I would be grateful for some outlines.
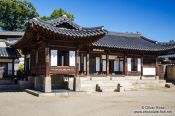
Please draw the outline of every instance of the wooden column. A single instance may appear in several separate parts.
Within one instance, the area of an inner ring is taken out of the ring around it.
[[[125,54],[124,59],[124,75],[127,76],[127,56]]]
[[[38,48],[36,48],[35,54],[36,60],[35,58],[36,62],[35,64],[36,72],[37,77],[39,73],[39,71],[38,67],[39,69],[38,62]]]
[[[156,56],[155,61],[156,61],[155,66],[156,71],[155,75],[155,79],[157,79],[156,75],[157,77],[158,75],[158,63],[157,58]]]
[[[84,70],[84,57],[83,53],[80,53],[80,65],[79,63],[80,67],[80,73],[83,74]]]
[[[103,64],[102,59],[102,55],[100,58],[100,73],[103,74],[103,68],[102,70],[103,66],[102,62]]]
[[[76,68],[76,72],[75,76],[78,77],[79,75],[79,62],[78,61],[79,51],[78,49],[75,53],[75,58]]]
[[[141,76],[143,76],[143,54],[141,57]]]
[[[106,76],[109,76],[109,53],[107,51],[106,58]]]
[[[86,61],[87,65],[86,63],[86,69],[87,73],[86,73],[88,77],[89,75],[89,53],[87,53],[86,57]]]
[[[24,53],[24,73],[27,74],[27,55],[28,54]]]
[[[50,68],[50,51],[48,47],[46,47],[45,50],[45,60],[46,72],[45,71],[46,77],[48,77],[50,76],[49,72]]]
[[[12,61],[12,75],[14,78],[14,58]]]
[[[52,92],[52,87],[51,89],[52,86],[50,72],[49,74],[50,70],[50,50],[48,46],[46,46],[45,49],[45,67],[46,65],[45,69],[46,67],[45,76],[44,78],[43,76],[44,80],[44,89],[43,87],[44,91],[45,92]]]

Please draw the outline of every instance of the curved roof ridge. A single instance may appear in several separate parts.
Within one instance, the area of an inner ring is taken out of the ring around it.
[[[152,40],[143,36],[141,36],[141,38],[152,43],[153,43],[157,44],[158,42],[154,40]]]
[[[61,17],[49,20],[47,22],[54,26],[61,25],[59,24],[67,23],[74,27],[76,29],[81,29],[82,27],[69,19],[69,18],[63,15],[62,17],[61,15]]]
[[[82,27],[82,30],[93,30],[104,29],[104,26],[100,26],[96,27]]]
[[[113,32],[109,31],[108,35],[119,36],[132,37],[140,37],[142,35],[137,33],[133,33],[131,32],[132,33],[126,32]]]

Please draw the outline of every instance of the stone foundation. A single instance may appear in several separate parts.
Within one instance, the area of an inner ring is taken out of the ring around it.
[[[143,77],[141,81],[140,78],[140,76],[128,76],[124,77],[112,77],[108,78],[102,77],[95,77],[87,78],[83,77],[79,78],[79,83],[77,84],[76,82],[76,86],[79,87],[75,90],[84,91],[90,91],[94,92],[96,89],[96,85],[98,84],[102,90],[103,92],[108,91],[115,91],[115,90],[119,89],[123,91],[127,91],[140,89],[149,88],[155,88],[164,87],[166,82],[162,80],[158,80],[158,77]],[[118,88],[118,83],[122,87]]]
[[[167,68],[167,76],[168,78],[166,79],[171,80],[175,81],[175,65],[168,65]]]
[[[35,76],[34,79],[34,89],[36,90],[43,91],[43,89],[44,77],[42,76]]]
[[[50,76],[48,77],[44,77],[44,83],[43,88],[44,86],[44,92],[52,92],[51,83],[51,77]]]
[[[52,92],[52,90],[66,89],[71,90],[78,91],[95,92],[97,83],[101,89],[102,89],[103,92],[108,91],[109,91],[113,92],[117,90],[123,91],[127,91],[140,89],[149,88],[155,88],[164,87],[166,82],[163,80],[159,80],[158,77],[142,77],[142,81],[140,77],[141,76],[134,76],[116,77],[62,77],[62,78],[58,76],[54,77],[45,77],[43,76],[39,77],[35,77],[35,90],[37,90],[45,92]],[[118,88],[118,86],[120,83],[120,88]],[[63,88],[58,88],[60,87],[65,87]]]

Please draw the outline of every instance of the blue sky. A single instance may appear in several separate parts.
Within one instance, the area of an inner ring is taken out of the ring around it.
[[[51,14],[54,9],[62,8],[63,9],[75,15],[75,22],[80,25],[90,27],[95,26],[99,26],[103,25],[106,29],[110,31],[121,32],[138,32],[142,33],[142,35],[154,40],[161,41],[167,41],[175,39],[175,0],[27,0],[33,3],[40,15],[41,16],[47,16]]]

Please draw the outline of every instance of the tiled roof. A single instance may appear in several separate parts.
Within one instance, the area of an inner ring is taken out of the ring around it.
[[[169,58],[175,58],[175,54],[167,54],[169,55],[164,55],[157,57],[162,59]]]
[[[52,20],[50,21],[44,21],[39,18],[34,18],[30,20],[29,21],[30,24],[34,24],[34,25],[38,26],[43,29],[48,30],[50,31],[61,35],[78,37],[88,37],[95,36],[104,35],[108,32],[101,26],[102,27],[88,28],[81,27],[73,22],[69,19],[65,17],[60,17],[62,18]],[[76,29],[60,28],[56,26],[59,25],[63,23],[65,23],[65,22],[73,26]]]
[[[0,39],[0,47],[7,47],[7,46],[5,41],[1,41]]]
[[[4,57],[13,58],[18,58],[20,56],[19,52],[15,49],[11,48],[7,48],[6,46],[6,48],[2,47],[0,47],[0,57]]]
[[[175,48],[175,42],[174,44],[170,44],[166,45],[168,44],[163,45],[165,44],[160,44],[157,42],[144,37],[139,34],[129,33],[121,33],[113,32],[109,32],[109,33],[104,36],[104,37],[97,41],[93,43],[92,42],[92,46],[101,47],[113,48],[124,49],[134,50],[149,51],[159,51],[170,50],[174,48]]]
[[[50,24],[53,26],[58,26],[63,24],[66,23],[70,25],[76,29],[81,29],[81,26],[80,26],[72,21],[70,19],[63,15],[61,18],[55,19],[54,19],[47,21],[49,25]]]

